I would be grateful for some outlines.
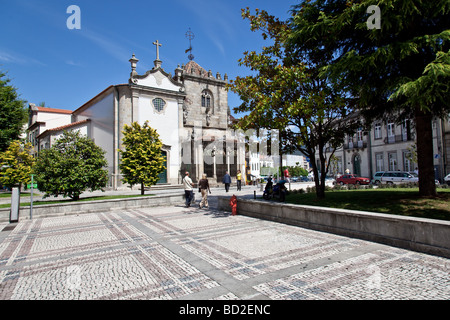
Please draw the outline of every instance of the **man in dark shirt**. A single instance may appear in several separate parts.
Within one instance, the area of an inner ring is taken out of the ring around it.
[[[227,193],[229,190],[229,189],[231,182],[231,178],[229,174],[228,175],[228,171],[227,170],[223,178],[223,182],[225,185],[225,189]]]

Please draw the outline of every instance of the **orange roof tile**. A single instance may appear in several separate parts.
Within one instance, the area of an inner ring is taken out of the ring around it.
[[[37,107],[38,111],[41,112],[57,113],[72,114],[73,111],[64,109],[51,108],[45,107]]]

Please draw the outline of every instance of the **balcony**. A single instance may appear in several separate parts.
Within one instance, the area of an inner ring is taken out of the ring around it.
[[[401,135],[389,136],[385,138],[384,139],[384,143],[387,144],[399,143],[400,142],[412,141],[412,138],[409,134],[409,136],[406,134],[399,134]]]
[[[367,147],[367,143],[364,141],[359,141],[355,142],[350,142],[346,144],[345,143],[343,147],[345,149],[343,150],[359,149],[363,149]]]

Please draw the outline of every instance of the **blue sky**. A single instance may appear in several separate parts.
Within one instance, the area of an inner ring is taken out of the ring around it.
[[[259,33],[250,31],[249,22],[241,18],[241,8],[263,9],[282,19],[287,19],[289,10],[296,1],[250,0],[243,1],[189,0],[143,1],[107,0],[0,0],[0,18],[3,28],[0,38],[0,70],[6,72],[22,98],[30,103],[45,102],[48,107],[75,110],[110,85],[127,83],[131,69],[129,60],[134,52],[139,61],[137,70],[140,75],[152,68],[157,53],[153,43],[156,39],[161,43],[160,56],[164,70],[173,74],[176,67],[189,61],[185,50],[189,48],[189,41],[185,35],[190,27],[195,36],[192,42],[194,60],[205,69],[223,75],[227,73],[230,79],[250,73],[247,69],[239,66],[237,61],[246,50],[259,50],[265,43]],[[67,21],[71,16],[66,9],[71,5],[77,5],[81,12],[81,29],[67,29]],[[229,104],[232,109],[240,103],[239,97],[229,92]]]

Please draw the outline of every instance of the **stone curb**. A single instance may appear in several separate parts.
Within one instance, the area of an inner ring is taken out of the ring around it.
[[[440,256],[450,258],[450,221],[420,218],[360,211],[320,207],[279,203],[256,200],[250,200],[238,199],[237,214],[303,227],[310,229],[342,235],[385,244],[397,247]],[[229,197],[219,197],[218,210],[231,211]]]
[[[38,218],[54,216],[60,216],[84,213],[101,212],[118,209],[124,209],[146,207],[160,206],[180,204],[184,204],[184,192],[182,193],[178,193],[141,197],[134,197],[117,199],[99,200],[77,202],[37,205],[39,206],[33,206],[32,218]],[[30,206],[20,207],[19,220],[30,219]],[[0,222],[9,221],[10,217],[10,208],[0,209]]]

